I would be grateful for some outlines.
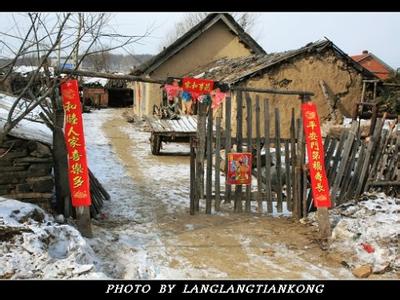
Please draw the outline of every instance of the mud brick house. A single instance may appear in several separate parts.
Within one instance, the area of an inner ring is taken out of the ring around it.
[[[351,56],[351,58],[373,73],[380,79],[384,80],[389,78],[392,73],[394,72],[393,68],[388,65],[380,59],[375,55],[367,50],[365,50],[361,53],[363,54]]]
[[[375,75],[353,60],[332,42],[328,40],[321,40],[307,45],[299,49],[277,53],[255,55],[239,58],[223,58],[201,67],[185,75],[225,82],[232,85],[255,88],[269,88],[285,90],[303,90],[315,93],[312,99],[317,105],[322,123],[333,118],[339,123],[342,116],[350,117],[355,105],[361,98],[363,79],[376,79]],[[300,102],[296,96],[280,95],[270,95],[260,94],[261,111],[265,110],[263,99],[268,98],[270,105],[270,116],[273,117],[275,107],[280,108],[281,122],[281,133],[283,137],[289,137],[290,119],[291,111],[294,106],[296,115],[300,117]],[[236,95],[232,93],[232,116],[236,116]],[[233,134],[236,134],[236,118],[232,117],[232,124]],[[261,117],[261,133],[264,129],[264,121]],[[273,136],[274,130],[273,122],[271,122],[271,136]],[[252,95],[253,107],[255,113],[255,99]],[[255,118],[253,118],[253,128],[255,128]],[[246,127],[244,123],[244,133],[246,133]]]
[[[251,36],[246,33],[240,25],[236,22],[232,16],[226,13],[213,13],[208,15],[205,19],[195,26],[172,44],[148,61],[139,66],[133,73],[134,75],[163,80],[168,77],[179,77],[203,65],[224,57],[231,58],[244,57],[256,54],[266,54],[262,48]],[[162,91],[159,84],[134,82],[132,87],[135,91],[135,99],[134,112],[140,116],[152,114],[153,106],[160,104],[162,97]]]

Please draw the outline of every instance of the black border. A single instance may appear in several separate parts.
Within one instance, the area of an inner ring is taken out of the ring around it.
[[[33,299],[107,299],[124,297],[125,298],[163,296],[161,297],[176,296],[194,297],[202,299],[215,296],[226,296],[231,297],[235,295],[246,298],[250,297],[285,298],[315,298],[328,297],[331,299],[377,299],[375,296],[381,297],[396,298],[400,287],[400,281],[396,280],[281,280],[169,280],[100,280],[96,281],[92,280],[44,280],[40,281],[30,280],[20,280],[10,281],[4,280],[0,282],[0,289],[2,298],[7,299],[5,295],[12,296],[12,299],[23,299],[22,296],[27,296]],[[277,292],[279,285],[293,285],[294,293],[242,293],[238,294],[228,293],[224,294],[214,293],[183,293],[187,284],[186,292],[192,290],[195,285],[199,287],[202,285],[224,285],[224,288],[239,284],[245,284],[246,286],[257,285],[268,285],[268,289],[274,284]],[[296,287],[303,285],[323,285],[323,288],[319,288],[320,293],[296,293]],[[116,293],[112,291],[106,294],[109,285],[119,286],[125,288],[130,285],[134,286],[130,293]],[[169,284],[175,284],[176,286],[171,293],[159,293],[161,285],[166,285]],[[146,285],[150,287],[148,292],[142,287]],[[137,285],[141,285],[136,294],[135,290]]]
[[[327,297],[356,299],[364,299],[382,297],[391,297],[396,298],[400,287],[400,280],[352,280],[313,281],[309,280],[299,281],[266,281],[244,280],[234,281],[226,280],[220,281],[188,280],[178,281],[174,280],[134,281],[122,281],[114,280],[104,281],[82,280],[78,281],[72,280],[0,280],[0,291],[2,299],[21,299],[23,295],[35,299],[99,299],[103,298],[107,299],[119,297],[149,297],[161,295],[158,292],[161,284],[178,284],[172,295],[173,297],[180,296],[200,298],[215,296],[225,296],[232,297],[232,294],[221,295],[217,294],[181,294],[185,284],[259,284],[325,284],[324,292],[320,294],[241,294],[237,296],[271,298],[292,297],[299,298]],[[38,11],[54,12],[65,11],[93,11],[122,12],[126,11],[139,12],[179,12],[202,11],[225,12],[238,11],[271,12],[285,11],[296,12],[399,12],[399,2],[392,0],[381,0],[377,2],[365,1],[345,1],[341,0],[331,1],[297,1],[289,0],[285,1],[257,0],[217,0],[213,1],[205,0],[182,0],[164,1],[156,0],[150,1],[124,0],[114,1],[72,0],[68,1],[44,0],[31,1],[27,0],[22,1],[2,1],[1,12]],[[108,284],[150,284],[151,292],[144,294],[105,294]],[[168,297],[172,294],[162,294],[162,297]]]
[[[71,0],[62,1],[52,0],[21,0],[19,1],[2,1],[0,7],[0,11],[21,11],[44,11],[48,12],[67,11],[92,11],[122,12],[126,11],[139,12],[186,12],[195,11],[228,12],[240,11],[257,12],[353,12],[383,12],[400,11],[400,6],[399,1],[393,0],[381,0],[377,2],[362,0],[353,0],[349,1],[341,0],[329,1],[313,0],[288,0],[284,1],[270,0],[176,0],[169,1],[157,0],[150,1],[140,0],[116,0],[112,1],[98,0],[87,0],[83,1]]]

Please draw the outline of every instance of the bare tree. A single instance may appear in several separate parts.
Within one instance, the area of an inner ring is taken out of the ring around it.
[[[14,91],[15,100],[9,111],[6,122],[0,133],[0,146],[7,135],[19,122],[25,118],[37,107],[41,107],[40,117],[53,131],[53,145],[52,149],[54,164],[54,172],[58,212],[67,217],[71,215],[70,193],[67,174],[68,166],[66,145],[63,131],[64,115],[62,103],[59,94],[59,86],[62,80],[68,79],[71,75],[61,77],[65,63],[73,60],[75,72],[78,69],[84,59],[91,56],[104,55],[109,51],[133,45],[151,33],[147,31],[141,35],[122,35],[108,30],[107,25],[110,15],[103,13],[61,13],[53,14],[29,13],[24,15],[29,26],[24,30],[16,23],[15,27],[17,32],[0,32],[0,58],[4,62],[0,67],[0,84],[8,80],[13,74],[14,67],[21,59],[29,57],[31,61],[36,62],[35,68],[26,79],[26,83],[18,90]],[[84,226],[87,222],[80,222],[81,217],[88,215],[88,207],[83,210],[77,210],[78,226],[90,237],[90,230]],[[48,62],[53,55],[58,56],[57,67],[52,69]],[[61,57],[65,57],[62,64]]]
[[[160,50],[168,46],[188,31],[193,27],[202,21],[210,13],[204,12],[197,12],[195,13],[189,13],[184,16],[182,20],[176,23],[174,27],[167,35],[164,41],[162,41],[159,47]],[[249,33],[253,30],[257,20],[258,14],[245,12],[246,13],[238,13],[236,12],[231,14],[242,28]]]
[[[16,99],[8,114],[7,121],[0,135],[0,146],[5,137],[18,123],[36,107],[41,106],[45,113],[47,122],[54,125],[56,116],[58,93],[57,89],[60,82],[58,66],[53,70],[49,65],[49,57],[58,55],[60,64],[60,56],[64,57],[63,65],[69,61],[73,61],[75,70],[79,68],[85,58],[92,56],[100,55],[104,59],[109,51],[130,46],[150,35],[150,29],[141,35],[122,35],[110,30],[107,25],[111,15],[103,13],[79,13],[75,14],[69,13],[46,14],[40,13],[29,13],[24,15],[29,25],[24,32],[16,22],[15,26],[18,28],[17,33],[7,32],[0,32],[0,59],[7,58],[6,62],[0,65],[0,74],[5,74],[0,77],[0,83],[6,81],[13,72],[14,68],[20,60],[28,57],[31,61],[36,61],[36,69],[30,73],[26,83],[20,90],[15,91]]]
[[[111,61],[111,56],[110,52],[102,51],[97,53],[87,56],[84,62],[88,65],[92,66],[93,70],[99,72],[109,72]]]

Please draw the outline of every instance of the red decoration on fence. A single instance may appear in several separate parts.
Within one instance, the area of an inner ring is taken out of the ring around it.
[[[252,177],[251,178],[252,164],[252,153],[228,153],[228,161],[227,184],[241,184],[250,185]]]
[[[214,85],[214,81],[210,80],[193,78],[183,78],[182,83],[183,90],[188,92],[202,94],[206,94],[210,93],[213,89]]]
[[[61,85],[61,91],[65,115],[65,138],[67,146],[68,158],[68,167],[72,204],[74,207],[81,206],[91,206],[90,188],[86,155],[84,134],[83,129],[82,112],[77,80],[69,80],[62,84]]]
[[[324,149],[323,147],[319,119],[316,106],[313,102],[302,103],[301,109],[302,109],[303,124],[305,133],[308,158],[308,163],[310,171],[312,190],[314,201],[314,207],[331,207],[331,205],[328,181],[326,175],[324,159]]]

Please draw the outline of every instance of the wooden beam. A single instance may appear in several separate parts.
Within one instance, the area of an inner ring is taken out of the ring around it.
[[[129,75],[121,75],[98,72],[75,70],[61,69],[57,71],[64,74],[82,76],[91,77],[95,77],[111,79],[124,80],[142,82],[161,84],[164,84],[166,80],[154,79],[139,76]],[[248,87],[231,86],[229,90],[244,92],[251,92],[273,94],[295,95],[306,96],[314,96],[314,93],[307,91],[294,91],[271,89],[247,88]]]

